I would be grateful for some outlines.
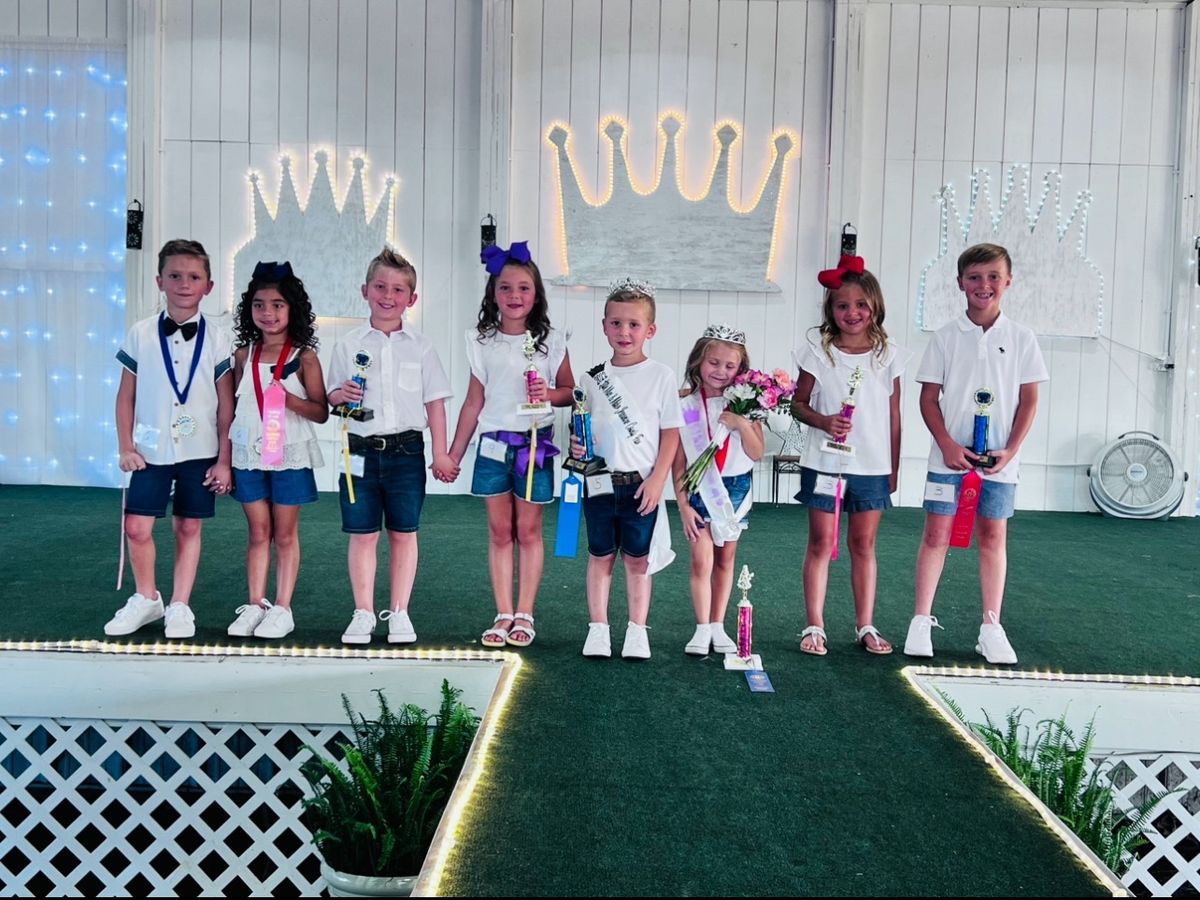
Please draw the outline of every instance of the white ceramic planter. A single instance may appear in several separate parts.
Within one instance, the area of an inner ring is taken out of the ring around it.
[[[337,872],[322,862],[321,873],[332,897],[406,897],[411,895],[417,876],[392,877],[356,875]]]

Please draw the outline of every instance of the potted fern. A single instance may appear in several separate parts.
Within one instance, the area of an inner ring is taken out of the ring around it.
[[[381,690],[377,690],[380,711],[376,720],[355,712],[345,695],[342,700],[353,732],[353,743],[340,744],[342,765],[308,746],[311,756],[300,768],[313,793],[304,803],[304,819],[323,858],[322,872],[332,896],[404,896],[410,894],[444,809],[471,746],[480,719],[460,700],[461,692],[443,680],[441,706],[435,717],[412,703],[393,710]]]

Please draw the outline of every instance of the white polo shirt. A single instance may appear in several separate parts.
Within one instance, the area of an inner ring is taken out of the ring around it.
[[[334,346],[327,375],[327,392],[333,391],[358,372],[353,360],[360,350],[369,354],[371,362],[362,374],[366,382],[362,406],[374,412],[373,418],[365,422],[347,418],[350,432],[361,436],[388,435],[410,430],[423,430],[427,427],[426,403],[454,396],[432,340],[409,325],[387,334],[374,328],[368,322],[343,336]]]
[[[820,345],[810,341],[793,353],[797,368],[814,376],[814,385],[808,405],[823,416],[839,413],[848,394],[850,378],[856,368],[861,367],[863,376],[856,398],[856,406],[847,443],[854,447],[854,456],[845,456],[823,450],[823,444],[831,435],[817,429],[810,429],[802,459],[802,465],[820,472],[878,476],[891,474],[891,400],[896,380],[905,370],[907,358],[895,344],[888,342],[881,357],[873,351],[862,353],[847,353],[831,346],[832,361]]]
[[[484,433],[501,430],[528,432],[533,423],[532,417],[518,413],[518,407],[527,401],[525,370],[530,364],[523,353],[525,334],[509,335],[497,331],[480,341],[478,329],[472,328],[465,335],[467,355],[471,372],[484,387],[484,404],[479,416],[479,430]],[[566,335],[552,327],[545,341],[546,351],[535,353],[532,363],[550,388],[556,387],[556,375],[567,353]],[[538,425],[544,426],[553,423],[553,414],[547,414]]]
[[[942,385],[939,403],[947,430],[957,443],[968,447],[973,438],[976,409],[974,393],[982,388],[992,391],[995,399],[988,411],[988,449],[1005,449],[1012,430],[1022,384],[1048,382],[1049,375],[1033,330],[1013,321],[1002,313],[987,331],[970,321],[965,312],[937,331],[927,349],[916,376],[918,382]],[[1019,452],[998,474],[983,476],[996,482],[1015,483],[1019,481]],[[950,473],[936,442],[931,442],[929,472]]]
[[[201,345],[199,333],[188,342],[178,330],[165,341],[178,388],[182,391],[187,384],[195,353],[200,352],[186,402],[180,401],[168,378],[160,337],[160,322],[165,312],[138,321],[132,326],[116,355],[119,362],[137,379],[134,409],[133,441],[137,450],[150,465],[168,465],[189,460],[210,458],[218,456],[217,413],[217,382],[230,373],[232,338],[227,329],[199,313],[181,324],[205,322],[204,340]],[[184,434],[187,428],[173,428],[185,415],[190,421],[191,434]]]

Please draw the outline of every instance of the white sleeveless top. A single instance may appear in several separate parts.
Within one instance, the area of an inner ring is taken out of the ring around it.
[[[263,466],[260,455],[262,422],[258,407],[252,371],[254,348],[253,342],[247,349],[247,360],[240,383],[236,386],[236,415],[230,431],[233,467],[250,470],[286,470],[322,467],[323,459],[316,436],[314,423],[289,409],[285,410],[285,440],[283,462],[276,466]],[[281,382],[287,391],[305,399],[309,398],[299,376],[301,348],[294,348],[285,364]],[[264,391],[271,382],[275,363],[260,363],[260,382]]]

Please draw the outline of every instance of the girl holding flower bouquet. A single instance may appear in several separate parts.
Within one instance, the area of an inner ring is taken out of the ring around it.
[[[711,647],[718,653],[736,652],[736,643],[725,633],[724,618],[733,584],[737,543],[751,504],[752,468],[763,452],[762,422],[749,417],[765,393],[774,407],[782,395],[777,386],[750,383],[751,375],[770,382],[770,376],[750,372],[745,333],[724,325],[709,326],[693,348],[687,361],[681,402],[684,423],[673,469],[676,496],[685,534],[691,546],[690,588],[697,624],[695,633],[684,649],[688,655],[705,656]]]
[[[836,558],[839,514],[844,509],[849,518],[848,543],[851,556],[851,581],[855,604],[857,641],[871,654],[890,654],[892,647],[873,625],[877,574],[874,542],[883,510],[891,507],[890,494],[896,490],[900,448],[900,380],[905,360],[884,331],[884,301],[880,285],[859,257],[843,256],[837,269],[822,271],[817,280],[826,288],[822,323],[794,356],[800,372],[792,402],[793,415],[811,429],[802,460],[801,489],[795,498],[809,507],[809,537],[802,571],[808,625],[801,634],[801,651],[820,656],[827,652],[823,616],[830,558]]]

